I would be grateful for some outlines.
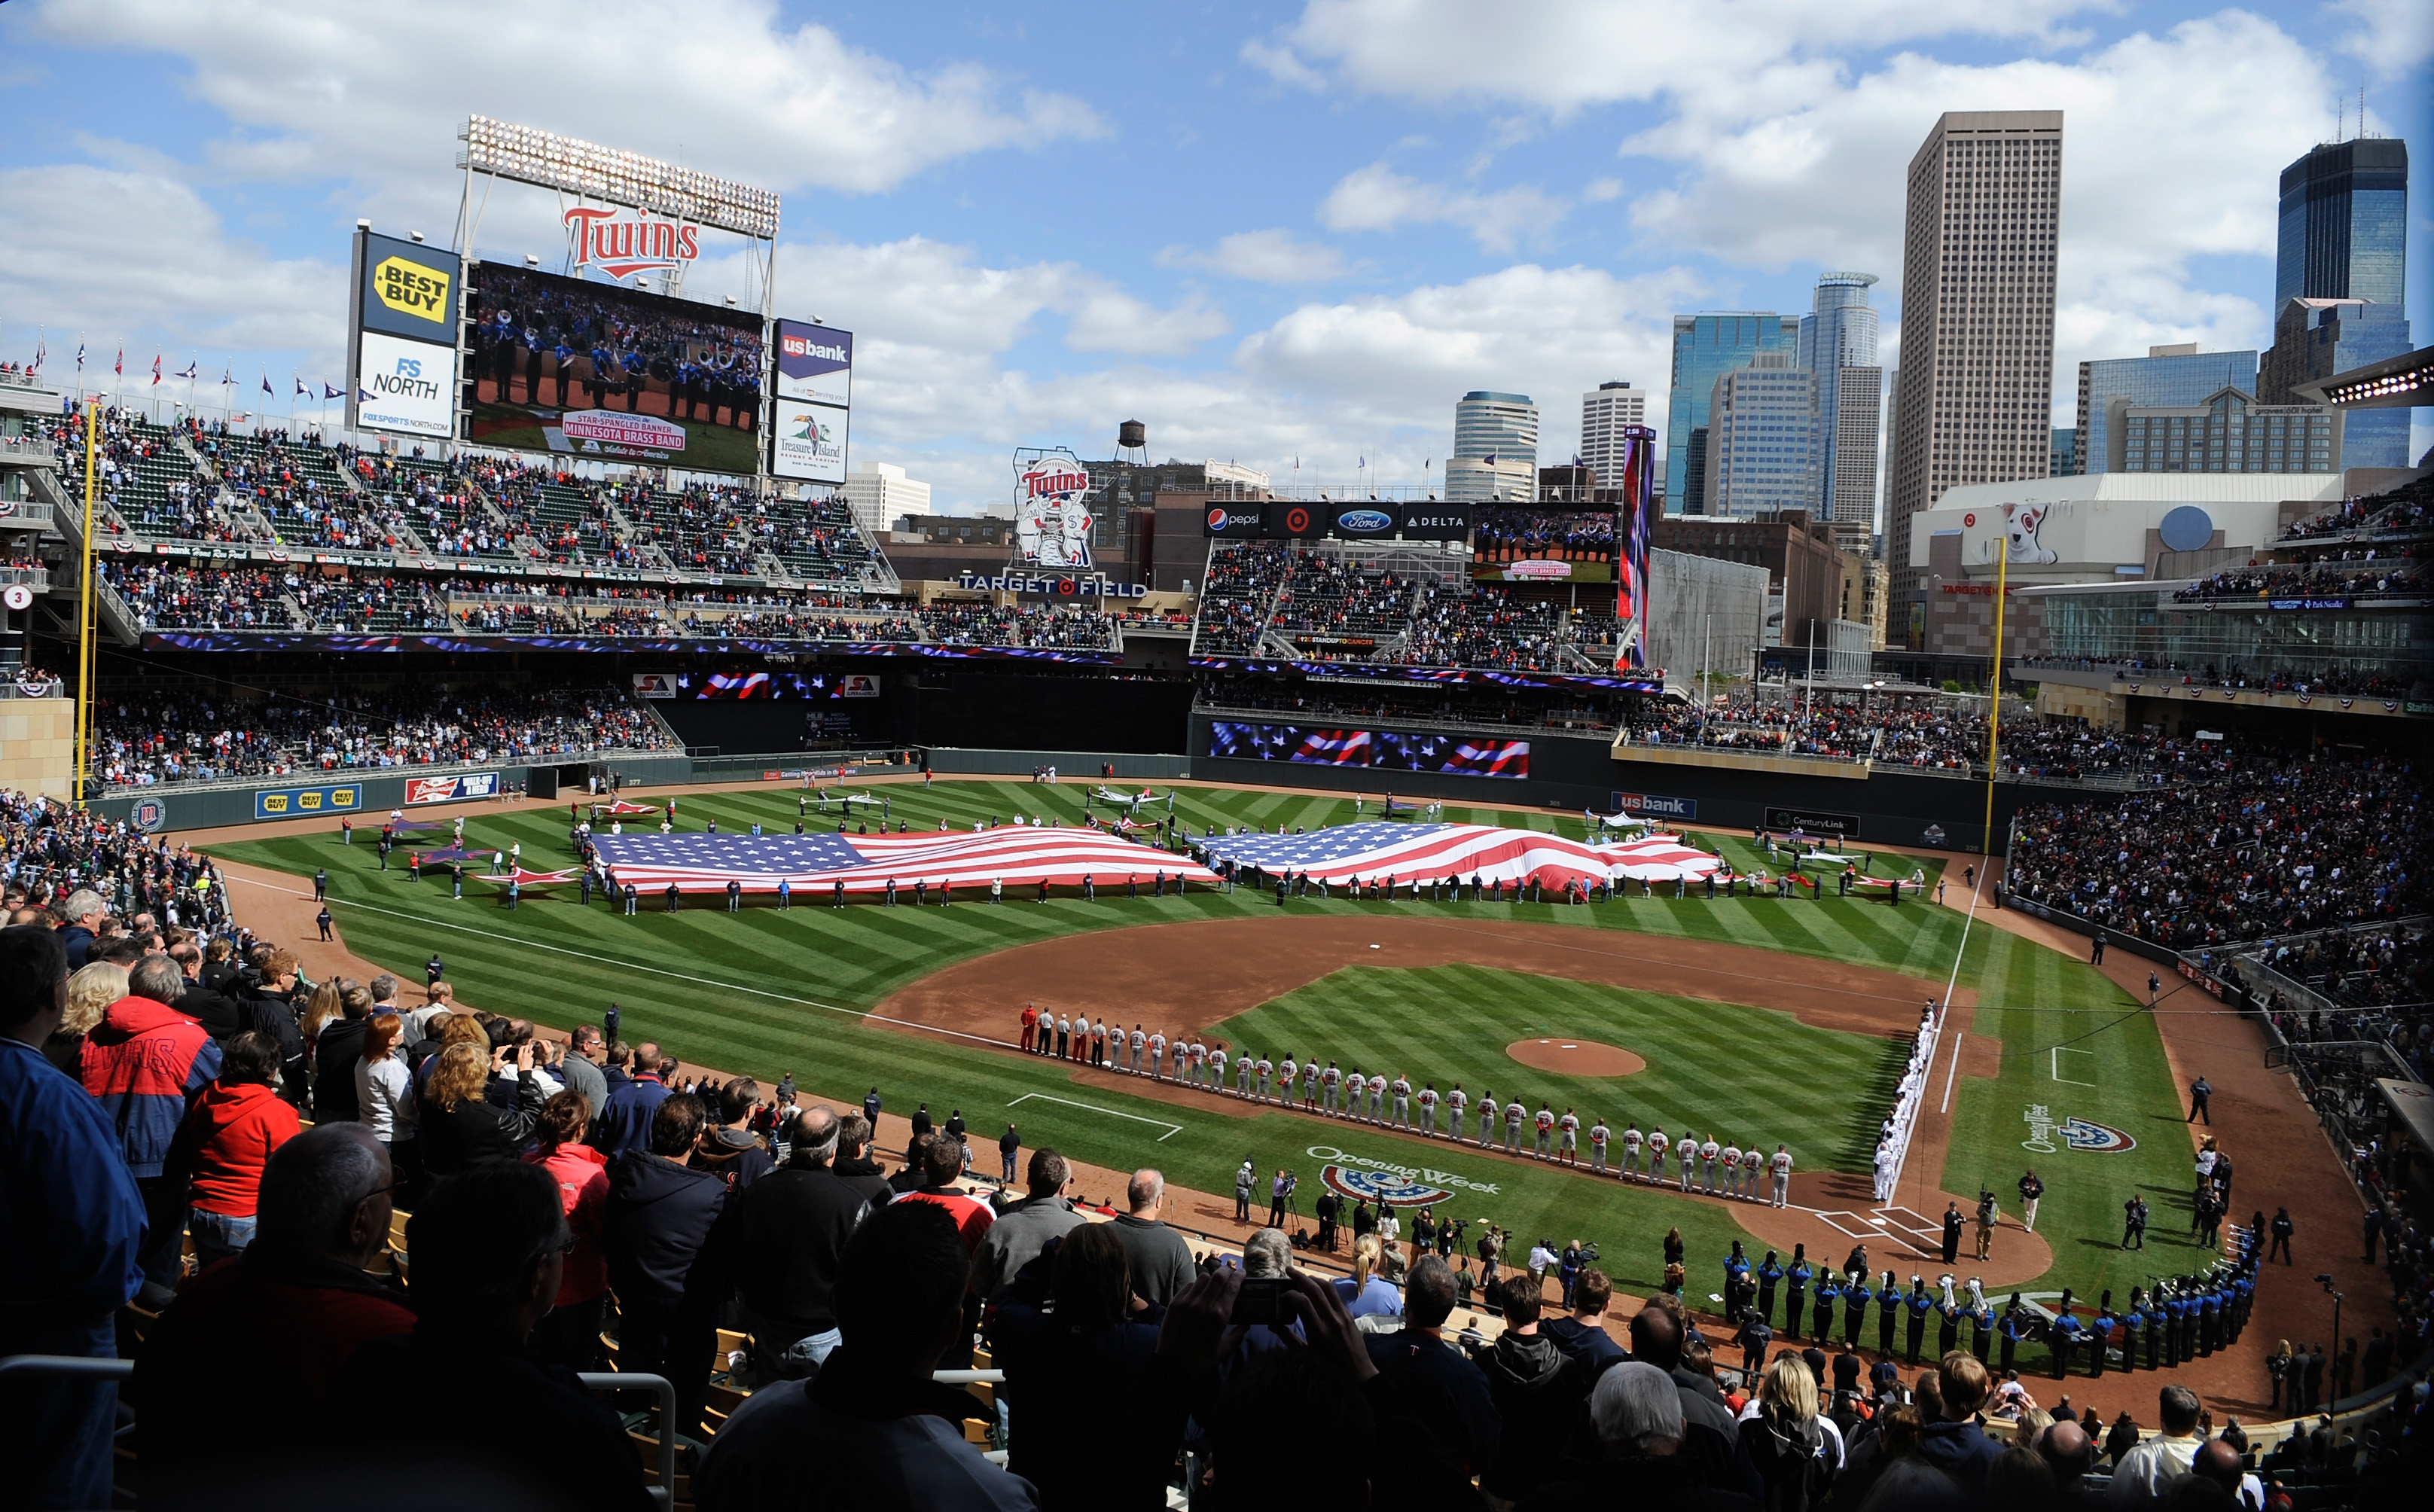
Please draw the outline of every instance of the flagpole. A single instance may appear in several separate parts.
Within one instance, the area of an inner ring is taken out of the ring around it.
[[[95,481],[98,443],[96,408],[87,403],[86,467],[81,557],[77,703],[76,724],[76,765],[72,789],[74,809],[83,811],[93,739],[93,679],[95,545],[97,524],[95,517]]]
[[[1996,778],[1998,765],[1999,741],[1999,705],[2001,682],[2001,665],[2008,557],[2008,538],[1997,538],[1998,569],[1994,633],[1987,766],[1985,822],[1981,853],[1991,858],[1993,847],[1993,820]]]

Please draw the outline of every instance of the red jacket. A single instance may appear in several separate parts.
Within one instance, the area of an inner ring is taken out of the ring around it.
[[[559,1184],[564,1211],[576,1246],[565,1256],[561,1285],[554,1305],[563,1306],[600,1296],[608,1290],[608,1283],[603,1236],[609,1184],[607,1169],[608,1157],[587,1145],[572,1143],[562,1144],[545,1157],[536,1153],[525,1159],[542,1167]]]
[[[198,1099],[179,1129],[164,1169],[191,1180],[192,1206],[225,1216],[252,1216],[256,1211],[258,1187],[270,1154],[300,1131],[299,1112],[266,1085],[214,1083]]]
[[[191,1099],[217,1075],[222,1057],[218,1047],[197,1021],[153,1000],[129,995],[111,1004],[81,1050],[81,1080],[114,1126],[130,1172],[139,1178],[161,1176],[167,1151],[187,1112]]]

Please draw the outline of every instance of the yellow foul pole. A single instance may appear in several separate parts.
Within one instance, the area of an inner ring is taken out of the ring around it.
[[[1998,540],[1998,567],[1994,627],[1984,835],[1982,851],[1991,858],[1993,851],[1993,819],[1996,778],[1999,752],[1999,705],[2001,686],[2001,662],[2007,588],[2008,540]]]
[[[74,807],[83,809],[93,740],[93,683],[94,653],[95,487],[97,465],[97,405],[86,396],[85,487],[81,536],[81,554],[77,731],[73,785]]]

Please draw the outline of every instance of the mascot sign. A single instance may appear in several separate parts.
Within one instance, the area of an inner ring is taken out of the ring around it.
[[[1043,568],[1090,568],[1093,564],[1089,538],[1093,519],[1085,504],[1091,486],[1087,469],[1068,448],[1048,450],[1025,449],[1017,453],[1013,464],[1016,476],[1015,519],[1018,559]]]

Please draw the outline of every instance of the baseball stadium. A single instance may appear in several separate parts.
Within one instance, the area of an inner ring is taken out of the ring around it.
[[[1427,1445],[1376,1485],[1532,1503],[1626,1358],[1761,1423],[1789,1359],[1853,1453],[1907,1421],[2025,1448],[2074,1412],[2123,1478],[2142,1439],[2185,1440],[2184,1400],[2321,1506],[2371,1504],[2426,1371],[2426,673],[2418,556],[2434,537],[2434,480],[2412,469],[2284,506],[2239,571],[2009,593],[1988,557],[1984,656],[1712,640],[1720,591],[1664,545],[1654,433],[1635,430],[1612,468],[1547,468],[1527,508],[1302,493],[1236,469],[1147,461],[1145,422],[1109,418],[1115,447],[1022,446],[1003,519],[951,541],[881,525],[848,497],[842,457],[789,453],[788,438],[844,423],[850,335],[664,292],[482,262],[359,230],[351,351],[450,375],[437,403],[367,384],[328,429],[0,372],[0,545],[11,599],[0,713],[13,1024],[119,1116],[94,1177],[56,1221],[99,1234],[118,1186],[129,1286],[74,1330],[12,1333],[12,1356],[131,1363],[112,1471],[122,1497],[171,1499],[217,1440],[172,1401],[300,1391],[294,1363],[231,1343],[301,1174],[344,1229],[351,1302],[325,1314],[424,1387],[446,1378],[414,1350],[519,1243],[510,1175],[538,1165],[561,1183],[532,1252],[553,1280],[517,1335],[609,1434],[605,1456],[535,1504],[746,1504],[743,1464],[831,1357],[870,1366],[874,1295],[946,1341],[912,1382],[943,1443],[1039,1499],[928,1504],[1178,1505],[1244,1452],[1216,1385],[1160,1429],[1145,1362],[1232,1323],[1380,1359],[1425,1333],[1523,1436],[1506,1366],[1545,1355],[1534,1462],[1380,1398],[1351,1411],[1245,1357],[1278,1400]],[[1145,1331],[1098,1383],[1038,1332],[1080,1315],[1093,1263],[1120,1272],[1108,1329]],[[546,190],[549,137],[475,118],[467,173]],[[279,1128],[241,1203],[228,1210],[214,1132],[239,1116]],[[1068,1418],[1119,1422],[1142,1450],[1080,1468],[1047,1450]],[[975,1268],[935,1307],[917,1294],[935,1208]],[[732,184],[700,225],[768,254],[776,214]],[[447,310],[403,310],[381,292],[424,278]],[[2408,564],[2332,590],[2361,552]],[[831,1230],[823,1193],[866,1177]],[[153,1044],[140,1086],[111,1069]]]

